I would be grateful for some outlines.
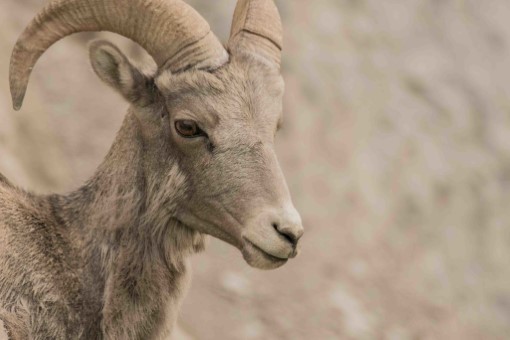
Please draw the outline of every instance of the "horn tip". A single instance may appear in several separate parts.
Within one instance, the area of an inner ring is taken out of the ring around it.
[[[25,90],[19,91],[12,90],[11,92],[13,108],[15,111],[19,111],[22,107],[25,95]]]
[[[20,110],[22,106],[22,104],[20,103],[16,103],[13,105],[13,109],[16,111],[20,111]]]
[[[11,63],[11,66],[9,78],[10,88],[12,103],[14,110],[19,111],[22,107],[25,96],[27,89],[29,78],[31,71],[31,67],[22,68],[15,64]]]
[[[10,88],[12,103],[14,110],[18,111],[21,109],[25,96],[27,88],[29,76],[30,76],[31,68],[20,68],[17,64],[11,63],[10,73],[9,78]]]

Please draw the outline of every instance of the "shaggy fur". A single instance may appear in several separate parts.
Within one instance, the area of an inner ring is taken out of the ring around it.
[[[0,307],[0,316],[13,339],[67,339],[160,339],[170,334],[188,281],[187,256],[204,248],[204,233],[213,235],[243,249],[240,233],[258,211],[252,208],[255,202],[288,199],[288,193],[272,151],[268,149],[281,118],[281,99],[283,87],[277,71],[246,56],[234,57],[229,65],[212,73],[197,71],[173,76],[163,73],[157,77],[136,75],[138,95],[131,98],[132,88],[119,83],[113,86],[133,104],[110,152],[91,180],[83,187],[68,195],[36,196],[14,187],[0,175]],[[209,140],[182,141],[176,136],[171,121],[185,109],[193,111],[197,121],[218,126]],[[256,267],[267,266],[268,259],[252,255],[248,260]],[[285,260],[271,259],[279,267]],[[102,79],[104,69],[95,69]],[[135,72],[129,63],[129,75]]]
[[[300,218],[291,201],[287,186],[274,152],[274,137],[281,122],[283,85],[278,66],[267,54],[276,47],[259,54],[253,51],[261,37],[253,38],[239,30],[238,24],[228,63],[214,69],[201,70],[192,68],[177,74],[161,67],[155,74],[146,74],[133,64],[111,43],[102,41],[91,44],[90,56],[93,69],[99,77],[132,104],[127,116],[109,153],[93,177],[81,188],[67,195],[36,196],[13,186],[0,174],[0,316],[11,339],[119,339],[166,339],[172,331],[181,300],[188,285],[188,256],[204,249],[204,234],[212,235],[238,248],[250,266],[265,269],[277,268],[298,254],[297,243],[303,232]],[[192,120],[202,132],[190,138],[179,132],[176,122]],[[267,8],[275,10],[274,3],[263,0],[252,13],[244,0],[238,15],[256,13]]]
[[[139,163],[142,143],[133,143],[139,136],[136,116],[130,114],[107,158],[94,177],[81,189],[66,196],[57,195],[38,197],[4,184],[0,188],[0,265],[2,272],[0,279],[0,305],[4,308],[0,314],[8,332],[14,338],[24,338],[27,330],[29,339],[101,339],[157,339],[159,334],[169,334],[176,309],[184,292],[187,280],[186,256],[204,248],[203,235],[184,226],[172,218],[176,196],[183,197],[171,188],[185,189],[183,176],[175,164],[166,177],[166,183],[155,184],[150,176],[145,175]],[[160,185],[168,190],[154,192]]]

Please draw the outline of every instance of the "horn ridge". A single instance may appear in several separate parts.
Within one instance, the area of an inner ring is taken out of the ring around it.
[[[281,19],[279,12],[274,0],[239,0],[235,9],[230,38],[228,46],[230,50],[256,54],[265,58],[279,65],[281,61],[281,53],[283,46],[283,31]]]
[[[223,46],[212,32],[207,22],[191,7],[181,0],[53,0],[42,9],[27,27],[18,40],[11,55],[10,74],[11,93],[13,100],[13,106],[17,110],[21,107],[31,72],[39,57],[54,43],[71,34],[86,31],[110,31],[129,38],[144,47],[160,67],[164,67],[173,72],[196,67],[203,68],[216,68],[227,62],[228,56]]]

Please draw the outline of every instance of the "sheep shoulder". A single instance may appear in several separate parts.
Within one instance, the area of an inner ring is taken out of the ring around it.
[[[44,328],[49,330],[48,336],[55,338],[63,338],[69,334],[58,334],[60,330],[69,329],[78,317],[79,305],[83,303],[82,291],[78,273],[73,270],[76,257],[65,232],[55,219],[50,202],[3,183],[0,186],[0,269],[0,315],[7,327],[19,328],[24,314],[32,315],[30,328]],[[40,322],[45,324],[34,325],[33,322]]]

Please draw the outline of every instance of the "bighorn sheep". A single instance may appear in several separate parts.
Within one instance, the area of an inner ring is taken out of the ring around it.
[[[204,234],[212,235],[238,248],[250,266],[265,269],[277,268],[296,255],[298,241],[304,232],[300,217],[293,205],[272,144],[281,119],[284,85],[280,73],[282,37],[281,21],[273,0],[240,0],[235,11],[231,35],[226,49],[217,39],[203,18],[181,0],[55,0],[47,5],[28,26],[16,44],[11,58],[10,79],[14,108],[20,109],[32,69],[39,57],[58,39],[80,31],[111,31],[132,39],[146,49],[158,65],[157,73],[146,74],[139,70],[112,44],[104,41],[94,42],[90,48],[91,63],[99,78],[119,92],[132,105],[108,155],[95,174],[83,187],[68,195],[36,196],[15,187],[0,174],[0,317],[12,339],[164,339],[171,333],[182,297],[188,284],[187,257],[204,248]]]

